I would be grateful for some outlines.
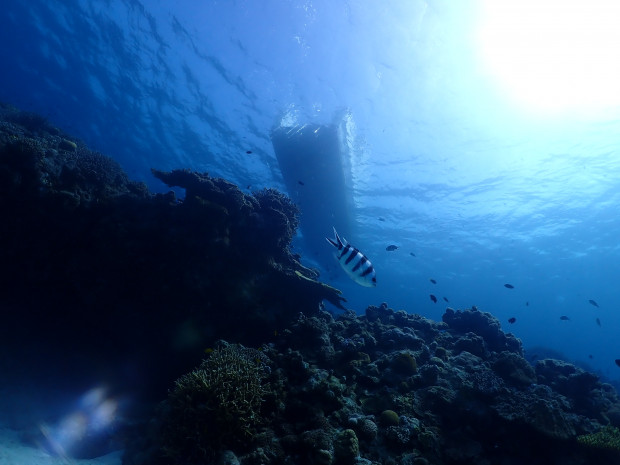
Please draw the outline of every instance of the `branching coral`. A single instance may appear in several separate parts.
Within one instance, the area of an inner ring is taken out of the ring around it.
[[[269,370],[269,359],[260,351],[238,345],[226,345],[213,351],[209,357],[195,370],[179,378],[168,400],[164,423],[166,427],[163,433],[164,452],[171,457],[192,457],[198,460],[209,456],[222,447],[231,447],[247,441],[261,421],[260,410],[263,398],[268,389],[265,383]]]
[[[608,425],[595,433],[577,436],[577,441],[581,444],[591,447],[612,450],[620,451],[620,431],[618,428]]]

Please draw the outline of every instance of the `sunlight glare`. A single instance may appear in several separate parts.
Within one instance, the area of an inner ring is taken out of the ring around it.
[[[484,67],[494,77],[510,98],[531,109],[547,112],[584,111],[595,111],[620,105],[620,11],[620,0],[592,0],[588,1],[562,0],[483,0],[483,16],[478,33],[479,47]]]

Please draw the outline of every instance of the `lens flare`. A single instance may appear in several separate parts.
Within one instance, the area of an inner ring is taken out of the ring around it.
[[[76,408],[68,413],[53,425],[42,423],[39,427],[43,441],[38,445],[50,454],[67,459],[74,456],[78,449],[81,456],[88,455],[89,443],[100,447],[102,438],[108,437],[118,417],[118,400],[109,397],[103,387],[96,387],[83,394],[76,403]]]

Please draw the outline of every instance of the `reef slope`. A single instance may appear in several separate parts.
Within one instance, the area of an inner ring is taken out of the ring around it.
[[[473,309],[458,311],[447,309],[442,323],[382,306],[370,306],[363,317],[349,312],[335,319],[325,311],[313,316],[301,316],[273,342],[255,350],[222,342],[215,352],[256,350],[249,363],[261,374],[261,386],[253,391],[262,401],[249,415],[232,407],[233,400],[217,403],[208,402],[218,385],[178,382],[149,428],[150,434],[133,443],[125,456],[126,464],[218,463],[265,464],[479,464],[577,465],[618,463],[620,453],[620,401],[612,386],[600,382],[596,376],[561,360],[544,359],[532,366],[524,359],[520,340],[502,331],[498,320],[488,313]],[[236,419],[245,414],[244,427],[225,435],[211,425],[233,411]],[[196,372],[211,379],[224,368],[208,361]],[[233,385],[244,386],[242,374],[232,375]]]
[[[89,385],[104,378],[115,390],[158,406],[152,416],[136,417],[118,431],[126,446],[124,464],[304,464],[341,465],[400,464],[561,465],[612,464],[620,462],[620,403],[616,391],[592,374],[560,360],[539,360],[533,367],[524,358],[520,340],[505,331],[491,314],[474,309],[447,309],[440,323],[387,306],[369,306],[361,317],[348,310],[336,318],[321,307],[325,299],[344,309],[339,291],[318,281],[317,273],[304,267],[289,248],[297,227],[297,208],[285,195],[269,189],[246,194],[228,181],[186,170],[152,171],[163,183],[185,189],[186,197],[150,193],[144,184],[132,182],[114,160],[93,151],[38,116],[0,105],[0,301],[3,380],[47,381]]]
[[[20,366],[35,366],[39,374],[48,369],[50,377],[61,378],[80,371],[85,376],[116,376],[126,390],[128,383],[145,395],[162,396],[173,379],[199,362],[204,350],[221,337],[258,345],[291,322],[299,312],[314,314],[325,299],[342,308],[341,292],[316,280],[317,273],[304,267],[289,248],[298,224],[297,207],[284,195],[270,188],[247,195],[229,181],[180,169],[168,173],[154,170],[154,175],[169,185],[181,187],[187,192],[182,200],[171,191],[166,194],[151,194],[145,184],[130,181],[117,162],[92,150],[35,114],[21,112],[7,105],[0,107],[0,308],[4,316],[0,336],[6,351],[15,354],[7,363],[12,370],[21,372]],[[51,363],[41,364],[41,351]]]

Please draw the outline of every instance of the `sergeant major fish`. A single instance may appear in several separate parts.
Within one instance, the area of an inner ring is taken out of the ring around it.
[[[366,256],[357,249],[348,243],[344,238],[341,240],[334,227],[334,239],[326,238],[326,240],[338,250],[335,255],[344,270],[352,280],[361,285],[367,287],[376,287],[376,273],[373,266]]]

